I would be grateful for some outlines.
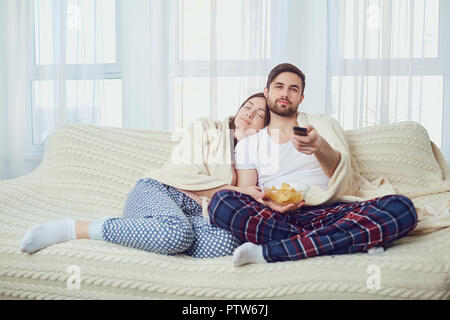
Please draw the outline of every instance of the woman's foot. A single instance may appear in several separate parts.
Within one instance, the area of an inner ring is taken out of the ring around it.
[[[37,251],[48,246],[58,243],[76,239],[75,224],[75,220],[71,219],[64,219],[42,224],[37,224],[32,228],[28,230],[22,239],[20,245],[20,250],[23,252],[32,253]]]
[[[262,248],[260,245],[257,245],[250,242],[246,242],[235,249],[232,260],[233,266],[236,267],[249,263],[268,263],[264,258]]]

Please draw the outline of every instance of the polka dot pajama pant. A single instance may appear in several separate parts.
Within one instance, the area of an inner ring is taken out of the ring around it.
[[[197,258],[211,258],[233,254],[235,248],[242,243],[228,231],[210,224],[202,215],[202,209],[200,205],[187,195],[172,187],[150,178],[143,178],[138,180],[135,186],[129,194],[126,201],[123,212],[123,218],[109,218],[102,224],[102,234],[105,241],[165,255],[185,254]]]

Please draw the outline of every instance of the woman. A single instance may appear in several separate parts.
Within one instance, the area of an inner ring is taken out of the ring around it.
[[[96,239],[161,254],[172,255],[181,253],[200,258],[209,258],[233,254],[234,249],[242,243],[228,231],[211,225],[201,214],[206,211],[207,201],[216,191],[230,189],[251,195],[259,194],[260,189],[255,186],[240,188],[236,187],[236,176],[233,164],[233,153],[235,144],[247,135],[255,133],[267,125],[269,121],[269,113],[263,93],[258,93],[247,98],[238,110],[237,114],[220,122],[204,118],[198,120],[189,128],[188,132],[172,151],[172,156],[161,168],[153,170],[144,178],[139,179],[127,197],[122,218],[105,217],[92,221],[76,221],[72,219],[65,219],[43,224],[39,224],[28,230],[21,241],[20,248],[23,252],[32,253],[53,244],[76,239]],[[196,162],[189,158],[191,147],[193,147]]]

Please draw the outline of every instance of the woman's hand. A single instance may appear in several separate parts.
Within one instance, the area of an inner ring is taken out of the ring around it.
[[[250,195],[251,196],[256,200],[260,202],[260,200],[262,200],[264,198],[265,194],[261,189],[259,186],[251,185],[253,186],[241,187],[239,188],[239,192]]]

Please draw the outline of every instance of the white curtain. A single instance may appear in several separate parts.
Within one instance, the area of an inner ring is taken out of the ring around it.
[[[286,31],[286,21],[275,17],[287,12],[290,1],[251,0],[134,0],[132,7],[127,0],[119,0],[121,17],[120,22],[122,32],[121,59],[125,103],[124,126],[169,130],[186,126],[195,119],[201,117],[209,117],[213,119],[221,119],[236,112],[240,104],[248,95],[263,90],[268,72],[279,61],[285,47],[285,41],[282,30]]]
[[[31,27],[30,19],[32,12],[32,3],[26,0],[18,1],[8,1],[4,0],[0,2],[0,18],[1,26],[0,28],[1,46],[0,50],[2,57],[0,61],[2,69],[0,75],[1,79],[0,100],[1,105],[0,127],[1,131],[0,152],[1,166],[0,168],[1,178],[6,178],[13,176],[21,175],[25,168],[26,141],[30,132],[29,119],[26,112],[28,96],[26,92],[29,87],[27,75],[30,71],[28,64],[29,58],[28,54],[32,49],[32,44],[30,41],[30,35],[28,31]]]
[[[0,36],[1,51],[4,55],[1,64],[5,70],[1,77],[6,86],[2,92],[0,125],[4,142],[0,144],[1,165],[0,170],[0,178],[15,178],[31,171],[40,163],[47,137],[62,124],[73,122],[83,122],[102,125],[122,125],[120,71],[117,64],[115,30],[115,0],[1,0],[0,18],[3,32]]]
[[[448,31],[444,27],[445,23],[442,19],[448,18],[449,7],[445,4],[446,0],[328,0],[328,45],[327,112],[335,117],[347,130],[365,126],[403,121],[417,121],[426,128],[431,138],[439,147],[443,147],[443,132],[450,127],[450,119],[444,119],[445,108],[450,102],[445,100],[444,88],[445,80],[449,75],[448,66],[449,56],[443,49],[448,41]]]
[[[285,61],[288,29],[287,18],[291,1],[255,0],[14,0],[0,0],[0,19],[2,26],[0,36],[0,80],[3,85],[0,89],[0,179],[13,178],[30,173],[40,163],[48,136],[61,125],[72,122],[84,122],[97,125],[163,130],[172,130],[185,127],[196,118],[207,117],[220,120],[235,113],[245,98],[251,94],[263,90],[268,73],[273,66]]]

